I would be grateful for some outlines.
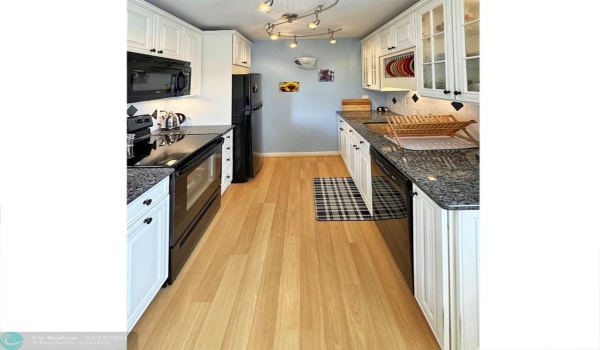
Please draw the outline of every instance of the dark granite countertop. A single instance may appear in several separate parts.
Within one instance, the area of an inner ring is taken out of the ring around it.
[[[130,203],[162,180],[170,175],[175,170],[172,168],[142,168],[128,167],[127,172],[127,204]]]
[[[127,205],[169,175],[174,171],[172,168],[146,167],[142,167],[138,168],[134,167],[128,167],[127,172]],[[222,135],[235,127],[232,125],[210,125],[208,126],[181,126],[176,132],[187,134],[212,134],[216,133]],[[151,135],[162,135],[171,133],[175,130],[164,131],[166,130],[154,130]]]
[[[387,122],[386,115],[399,115],[393,112],[379,113],[375,111],[365,112],[353,112],[337,111],[337,114],[341,117],[387,159],[443,209],[452,210],[479,210],[479,193],[480,189],[479,168],[479,149],[441,150],[415,151],[400,148],[383,135],[372,132],[362,123],[367,122]]]

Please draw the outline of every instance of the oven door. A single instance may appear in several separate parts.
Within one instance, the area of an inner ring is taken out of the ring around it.
[[[390,210],[391,206],[386,205],[386,196],[392,195],[401,197],[402,202],[406,204],[404,210],[397,209],[396,215],[397,219],[377,220],[375,222],[395,261],[410,290],[414,293],[413,268],[413,238],[412,215],[412,182],[409,180],[390,163],[387,159],[371,146],[370,154],[371,156],[371,171],[373,191],[373,213],[379,212],[383,213]],[[381,186],[381,189],[377,189],[376,186]],[[389,189],[396,189],[392,191]]]
[[[221,160],[221,149],[224,139],[220,137],[203,148],[199,154],[180,166],[175,172],[173,207],[173,213],[172,234],[170,238],[170,246],[174,247],[181,238],[188,232],[197,219],[204,211],[214,193],[220,192]]]

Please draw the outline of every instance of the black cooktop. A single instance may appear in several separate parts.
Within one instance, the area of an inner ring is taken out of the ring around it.
[[[202,151],[203,147],[208,144],[220,135],[216,133],[195,135],[186,135],[182,133],[175,133],[164,135],[153,135],[135,142],[133,146],[133,156],[127,159],[127,166],[144,167],[172,167],[176,168],[185,162],[185,160]]]

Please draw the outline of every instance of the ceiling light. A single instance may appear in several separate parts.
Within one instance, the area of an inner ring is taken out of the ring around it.
[[[331,32],[330,40],[328,41],[332,44],[335,44],[336,43],[336,39],[333,38],[333,36],[334,32]]]
[[[318,18],[318,10],[315,11],[316,19],[314,22],[312,22],[309,24],[308,25],[309,28],[314,29],[320,24],[320,20]]]
[[[290,13],[283,14],[279,21],[272,23],[268,23],[264,29],[268,36],[273,40],[280,38],[294,38],[294,42],[290,43],[290,47],[297,47],[297,38],[301,38],[323,36],[342,30],[341,28],[334,30],[329,29],[327,32],[323,32],[301,35],[303,34],[297,34],[286,32],[274,34],[275,27],[286,24],[290,25],[296,22],[296,20],[315,15],[315,21],[308,24],[308,28],[315,29],[320,25],[319,14],[334,7],[341,0],[335,0],[332,4],[327,6],[323,5],[319,5],[310,12],[301,15]],[[332,35],[329,40],[332,44],[336,42]],[[265,5],[272,5],[273,1],[265,1]]]
[[[258,10],[265,13],[269,13],[273,4],[274,0],[268,0],[258,6]]]

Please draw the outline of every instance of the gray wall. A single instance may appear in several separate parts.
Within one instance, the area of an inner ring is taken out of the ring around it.
[[[386,93],[361,89],[361,52],[359,39],[338,39],[336,44],[332,45],[327,39],[298,40],[298,46],[294,49],[288,47],[290,40],[274,40],[254,41],[252,48],[252,73],[262,73],[263,84],[263,119],[261,124],[263,137],[262,149],[257,149],[258,153],[315,152],[329,152],[338,150],[337,139],[336,111],[341,110],[341,99],[360,98],[365,94],[371,98],[372,108],[386,105]],[[318,58],[317,67],[321,69],[330,69],[335,71],[334,82],[318,82],[318,70],[306,70],[298,68],[294,62],[296,57],[310,56]],[[299,92],[279,92],[279,82],[296,81],[300,83]]]

